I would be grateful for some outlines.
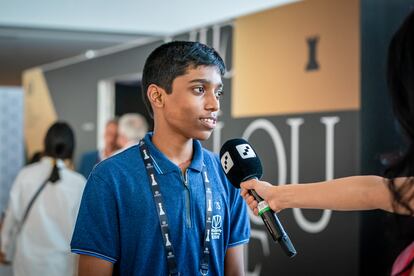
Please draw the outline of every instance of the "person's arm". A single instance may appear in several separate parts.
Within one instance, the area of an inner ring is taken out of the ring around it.
[[[79,257],[78,270],[78,276],[111,276],[112,274],[113,268],[113,264],[112,263],[96,257],[85,255],[80,255]]]
[[[18,230],[23,211],[20,193],[24,190],[22,187],[23,180],[22,173],[19,173],[14,182],[11,188],[9,200],[1,227],[0,235],[1,245],[0,249],[1,253],[1,263],[7,264],[13,259],[14,250],[16,246]]]
[[[228,276],[236,276],[245,275],[244,270],[244,254],[243,256],[244,250],[244,245],[239,245],[232,247],[228,248],[226,253],[225,260],[225,275]]]
[[[112,264],[119,261],[120,251],[120,243],[118,230],[120,226],[118,216],[115,197],[111,186],[99,176],[92,173],[89,178],[84,190],[75,226],[73,232],[71,244],[71,252],[80,255],[78,270],[81,275],[106,275],[112,271]]]
[[[257,214],[257,203],[252,196],[248,194],[246,189],[254,189],[262,198],[268,202],[270,207],[275,211],[279,211],[283,209],[290,208],[332,209],[333,210],[361,210],[380,209],[391,212],[394,211],[392,207],[393,198],[387,186],[387,179],[376,176],[352,176],[323,182],[304,184],[295,184],[279,186],[273,186],[266,182],[254,180],[250,180],[241,184],[243,196],[251,209]],[[398,187],[408,179],[405,178],[397,178],[395,181]]]

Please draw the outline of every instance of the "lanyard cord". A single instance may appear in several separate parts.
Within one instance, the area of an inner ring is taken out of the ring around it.
[[[143,139],[141,140],[139,146],[141,154],[148,176],[149,183],[153,194],[154,201],[157,211],[166,254],[169,273],[169,275],[180,275],[177,264],[176,257],[171,240],[170,242],[171,237],[169,229],[168,219],[166,213],[166,208],[157,180],[156,174],[151,156],[150,156],[148,148]],[[204,237],[204,245],[202,249],[202,254],[200,262],[200,271],[201,275],[207,275],[208,273],[210,248],[210,236],[212,221],[212,191],[205,165],[203,165],[202,174],[205,189],[206,207],[206,227]]]

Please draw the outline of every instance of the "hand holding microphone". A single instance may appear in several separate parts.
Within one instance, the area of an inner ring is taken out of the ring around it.
[[[260,161],[252,147],[248,142],[243,139],[232,139],[225,142],[220,151],[221,165],[228,179],[236,188],[240,188],[240,183],[252,179],[259,179],[262,175],[262,166]],[[269,233],[274,241],[279,243],[287,256],[292,257],[296,255],[296,251],[288,236],[275,213],[270,208],[266,201],[265,201],[253,190],[249,190],[249,192],[255,199],[258,203],[258,213],[262,219]]]
[[[258,216],[258,201],[253,197],[249,191],[253,190],[265,201],[269,204],[269,206],[273,211],[278,212],[282,209],[278,206],[274,206],[274,202],[271,200],[273,192],[272,190],[278,186],[274,186],[267,182],[259,180],[257,178],[244,181],[240,184],[241,189],[241,196],[243,197],[250,208],[254,213],[254,214]]]

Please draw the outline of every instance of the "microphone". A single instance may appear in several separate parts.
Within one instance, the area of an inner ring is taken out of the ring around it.
[[[234,187],[239,188],[241,183],[250,179],[260,179],[263,173],[262,170],[262,165],[260,160],[253,148],[246,140],[238,138],[229,140],[224,143],[220,151],[221,166],[227,177]],[[249,190],[249,192],[255,199],[258,203],[259,214],[263,221],[269,233],[274,241],[279,243],[286,256],[293,257],[297,254],[296,250],[274,211],[270,209],[269,205],[253,190]]]

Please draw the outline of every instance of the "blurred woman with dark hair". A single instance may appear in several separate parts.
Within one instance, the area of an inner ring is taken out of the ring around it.
[[[70,241],[77,215],[81,197],[86,181],[83,176],[71,170],[65,165],[71,162],[75,146],[74,134],[70,126],[63,122],[56,122],[49,128],[44,141],[44,157],[38,162],[28,165],[20,171],[12,187],[8,206],[1,235],[1,250],[3,254],[3,261],[11,261],[13,266],[13,272],[15,276],[26,275],[74,275],[76,270],[76,257],[70,253]]]

